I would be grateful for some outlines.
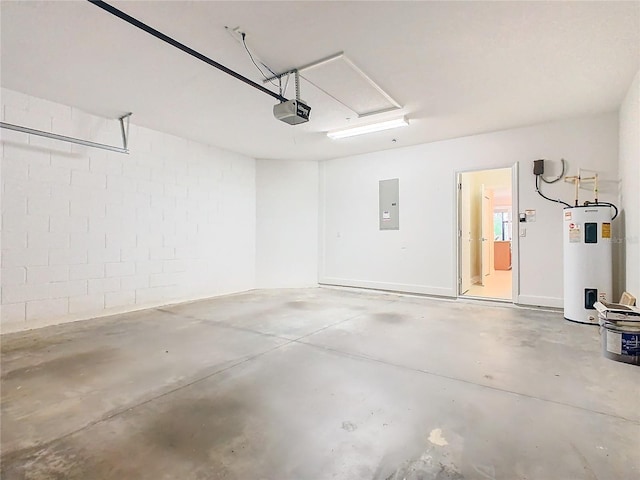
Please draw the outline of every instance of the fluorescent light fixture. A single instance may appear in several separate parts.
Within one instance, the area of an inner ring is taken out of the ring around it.
[[[339,139],[364,134],[376,132],[394,128],[402,127],[410,125],[405,117],[394,119],[377,123],[347,128],[334,131],[327,133],[327,136],[332,139]]]

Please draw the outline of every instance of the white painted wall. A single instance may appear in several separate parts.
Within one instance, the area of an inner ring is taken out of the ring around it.
[[[131,155],[116,154],[2,129],[2,308],[1,325],[4,332],[252,289],[255,285],[255,159],[132,125],[130,133]],[[2,89],[2,117],[5,122],[121,146],[118,121],[99,119],[69,107]]]
[[[318,274],[318,162],[257,160],[256,167],[256,279],[258,288],[281,288],[317,286]]]
[[[456,295],[455,174],[460,171],[505,167],[520,162],[520,212],[530,207],[538,211],[536,224],[526,224],[527,236],[520,239],[520,303],[562,306],[562,276],[561,207],[542,200],[533,189],[532,159],[568,159],[572,175],[579,166],[600,171],[604,200],[615,201],[618,188],[618,140],[620,147],[622,191],[627,227],[627,288],[631,290],[640,277],[638,262],[638,76],[620,111],[621,132],[618,139],[617,114],[594,116],[321,162],[261,161],[132,125],[130,139],[131,155],[121,155],[2,130],[2,330],[6,332],[251,289],[315,285],[319,274],[323,283],[378,288],[450,296]],[[118,122],[98,118],[69,107],[2,89],[2,119],[8,122],[112,144],[120,143]],[[400,231],[378,231],[378,179],[400,178]],[[543,186],[549,196],[571,199],[570,185]],[[316,260],[320,246],[320,272]]]
[[[622,104],[619,112],[620,134],[620,170],[622,215],[624,223],[624,259],[625,270],[624,289],[640,299],[640,71],[636,75]]]
[[[616,201],[618,186],[618,117],[612,113],[503,131],[322,162],[320,166],[321,182],[321,283],[385,289],[448,296],[456,296],[456,231],[455,174],[460,171],[507,167],[519,162],[519,210],[537,209],[537,221],[526,225],[526,237],[520,239],[520,292],[517,301],[526,304],[562,307],[562,207],[539,197],[535,191],[532,161],[539,158],[556,160],[554,165],[548,163],[546,175],[552,175],[561,158],[568,160],[571,175],[578,167],[596,169],[602,178],[601,200]],[[378,231],[378,180],[400,178],[400,231]],[[572,199],[572,190],[569,184],[556,184],[542,187],[549,196]]]

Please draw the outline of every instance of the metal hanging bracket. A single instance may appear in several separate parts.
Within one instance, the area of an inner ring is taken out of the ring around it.
[[[123,147],[119,147],[90,141],[67,136],[16,125],[0,122],[0,128],[16,131],[23,133],[40,136],[52,139],[81,145],[93,148],[97,148],[111,151],[119,153],[128,154],[129,121],[132,113],[128,113],[119,118],[123,143]]]
[[[295,70],[294,72],[295,90],[296,100],[299,101],[300,101],[300,89],[299,74],[298,70]]]
[[[121,131],[123,144],[123,148],[128,152],[128,142],[129,132],[130,118],[133,112],[130,112],[118,118],[121,126]],[[126,127],[125,124],[125,119],[126,121]]]

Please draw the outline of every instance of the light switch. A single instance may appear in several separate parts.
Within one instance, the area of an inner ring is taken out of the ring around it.
[[[526,228],[520,228],[519,236],[522,237],[526,237]]]

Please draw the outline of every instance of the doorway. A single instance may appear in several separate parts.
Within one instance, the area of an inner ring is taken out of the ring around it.
[[[507,301],[513,301],[513,168],[508,168],[495,169],[458,173],[458,180],[458,296]]]

